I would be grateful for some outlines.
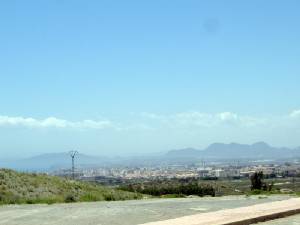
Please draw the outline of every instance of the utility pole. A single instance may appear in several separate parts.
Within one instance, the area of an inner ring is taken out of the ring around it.
[[[72,177],[74,181],[75,178],[75,157],[78,153],[78,151],[70,151],[69,153],[71,157],[72,161]]]

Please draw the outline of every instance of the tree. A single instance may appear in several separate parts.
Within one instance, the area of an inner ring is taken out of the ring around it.
[[[263,181],[263,172],[261,171],[259,172],[255,172],[251,177],[251,190],[262,190],[265,185]]]

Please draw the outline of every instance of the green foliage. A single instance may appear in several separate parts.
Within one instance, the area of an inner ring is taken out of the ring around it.
[[[71,194],[68,194],[65,198],[65,200],[63,200],[67,203],[71,203],[76,202],[78,201],[75,195]]]
[[[82,182],[41,174],[20,173],[12,170],[4,169],[0,169],[0,204],[48,204],[68,202],[95,201],[101,201],[105,200],[109,201],[122,200],[139,199],[143,197],[141,194],[125,192],[126,191],[116,190],[91,183]]]
[[[251,179],[251,190],[262,190],[263,186],[263,172],[259,171],[261,172],[256,172],[252,175],[250,179]]]
[[[262,171],[258,172],[256,172],[250,177],[251,181],[251,190],[252,192],[264,190],[263,191],[271,192],[274,185],[273,181],[271,184],[269,184],[265,183],[263,179],[264,179],[264,175]]]
[[[202,184],[201,182],[194,180],[165,180],[163,181],[154,181],[146,183],[132,184],[125,186],[120,187],[121,190],[130,191],[130,192],[146,194],[156,196],[167,196],[179,197],[191,195],[204,196],[206,195],[215,196],[215,190],[213,186],[209,184]]]

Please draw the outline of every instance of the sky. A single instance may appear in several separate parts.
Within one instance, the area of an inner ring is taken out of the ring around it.
[[[300,146],[300,70],[299,58],[300,48],[300,2],[296,0],[254,0],[250,1],[228,0],[171,0],[132,1],[98,0],[81,1],[75,0],[37,1],[5,0],[0,3],[0,157],[25,157],[37,154],[53,152],[64,152],[74,149],[86,154],[117,156],[153,153],[188,147],[203,148],[214,142],[234,142],[250,144],[259,141],[265,141],[272,145],[292,147]]]

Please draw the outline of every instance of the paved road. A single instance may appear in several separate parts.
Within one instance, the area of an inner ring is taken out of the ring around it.
[[[242,207],[231,209],[226,209],[213,212],[203,213],[181,217],[173,219],[155,222],[146,223],[140,225],[227,225],[231,224],[240,225],[246,225],[253,224],[258,222],[267,221],[281,217],[291,216],[300,213],[300,198],[293,198],[287,200],[271,202],[253,205],[252,206]]]
[[[84,203],[66,204],[44,205],[22,205],[0,206],[0,225],[135,225],[155,221],[165,220],[189,215],[245,206],[274,201],[288,199],[288,196],[273,196],[264,198],[254,197],[231,196],[214,198],[209,197],[201,198],[171,199],[157,199],[119,202],[106,202]]]

